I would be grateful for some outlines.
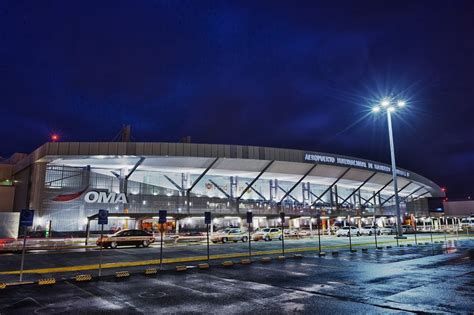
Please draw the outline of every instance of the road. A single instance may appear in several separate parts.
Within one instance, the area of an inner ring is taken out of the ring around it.
[[[35,281],[39,278],[53,276],[58,277],[58,272],[64,277],[69,277],[77,274],[79,270],[77,266],[81,266],[81,270],[96,273],[99,260],[100,251],[96,249],[70,249],[57,251],[32,251],[27,253],[25,259],[25,280]],[[159,249],[157,245],[148,248],[122,247],[116,249],[104,249],[102,253],[103,259],[106,269],[104,274],[110,274],[116,271],[115,268],[144,268],[142,266],[155,267],[159,258]],[[172,268],[174,263],[187,263],[206,259],[207,252],[205,244],[171,245],[164,248],[163,255],[165,264]],[[224,254],[231,258],[245,257],[248,252],[248,243],[239,243],[215,244],[211,243],[210,252],[216,260],[225,259]],[[17,254],[2,254],[0,261],[0,281],[8,282],[17,281],[20,263],[21,255]],[[316,252],[319,240],[315,237],[296,240],[285,240],[286,253],[294,253],[300,251]],[[322,236],[321,241],[323,251],[340,250],[349,250],[349,244],[348,237]],[[252,249],[254,254],[270,254],[277,255],[281,253],[281,241],[276,240],[269,242],[252,242]],[[352,238],[352,244],[354,248],[375,248],[374,237],[362,236]],[[396,245],[393,236],[382,236],[377,238],[380,246]],[[419,242],[431,242],[430,236],[426,234],[417,236]],[[407,240],[403,240],[400,244],[414,244],[413,235],[409,235]],[[444,240],[444,234],[434,235],[434,241]],[[448,240],[457,238],[453,235],[448,235]]]
[[[106,277],[99,281],[79,284],[72,281],[61,281],[54,286],[42,288],[36,285],[9,287],[0,293],[0,314],[42,313],[53,314],[96,314],[100,313],[129,314],[157,313],[164,314],[324,314],[413,313],[433,312],[440,313],[470,313],[474,311],[474,240],[449,241],[448,251],[444,251],[444,245],[395,248],[352,253],[346,250],[335,256],[329,255],[322,257],[307,253],[303,259],[275,260],[266,264],[255,262],[250,265],[235,265],[231,267],[212,266],[209,270],[194,269],[181,273],[168,270],[154,276],[134,275],[127,279],[117,280],[112,277]],[[271,243],[263,246],[277,246]],[[122,250],[126,254],[132,250]]]

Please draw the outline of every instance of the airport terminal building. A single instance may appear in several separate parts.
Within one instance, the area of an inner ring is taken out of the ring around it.
[[[52,142],[46,143],[30,154],[16,161],[10,168],[14,184],[13,210],[18,211],[25,208],[36,209],[35,228],[44,228],[50,221],[54,231],[85,231],[89,221],[91,230],[97,229],[95,221],[87,220],[101,209],[108,209],[112,218],[111,224],[122,228],[134,224],[149,224],[151,228],[155,225],[159,210],[166,210],[175,230],[192,228],[203,224],[203,213],[210,210],[217,225],[240,225],[247,211],[252,211],[255,226],[267,226],[275,224],[280,212],[284,212],[290,223],[297,227],[312,224],[314,217],[321,216],[326,229],[338,218],[354,218],[358,219],[384,217],[395,214],[393,184],[390,166],[379,162],[334,154],[297,150],[250,146],[180,143],[109,142]],[[398,185],[402,211],[405,216],[412,215],[409,204],[430,198],[443,198],[444,193],[437,184],[420,175],[403,169],[398,169]],[[427,207],[418,209],[417,216],[429,215]]]

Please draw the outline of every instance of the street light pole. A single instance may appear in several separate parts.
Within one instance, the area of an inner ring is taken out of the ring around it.
[[[394,145],[392,125],[391,114],[391,109],[386,110],[387,115],[388,129],[390,146],[391,158],[391,163],[393,182],[394,191],[396,208],[396,212],[397,216],[396,215],[397,229],[397,237],[402,237],[401,214],[400,208],[398,191],[397,174],[396,168],[395,151]]]

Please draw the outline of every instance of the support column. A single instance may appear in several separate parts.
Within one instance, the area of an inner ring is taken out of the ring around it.
[[[179,221],[177,218],[175,221],[175,234],[178,235],[179,233]]]
[[[309,222],[310,236],[312,235],[312,229],[313,231],[312,226],[312,219],[311,216]]]
[[[327,221],[327,234],[330,235],[331,235],[331,229],[330,218],[328,218]]]

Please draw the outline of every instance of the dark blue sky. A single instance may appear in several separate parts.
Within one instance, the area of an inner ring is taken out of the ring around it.
[[[408,100],[407,109],[394,118],[395,138],[399,166],[418,172],[446,187],[450,197],[465,197],[473,193],[474,161],[473,79],[474,65],[474,1],[176,1],[0,1],[0,155],[7,156],[14,152],[29,152],[48,140],[51,132],[58,132],[64,141],[108,141],[114,137],[123,124],[131,124],[136,141],[177,141],[186,134],[192,136],[193,142],[247,144],[325,151],[390,162],[386,121],[369,113],[370,106],[389,93]]]

